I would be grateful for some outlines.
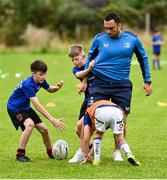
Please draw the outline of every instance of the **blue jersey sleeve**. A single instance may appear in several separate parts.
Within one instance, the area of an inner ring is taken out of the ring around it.
[[[148,57],[143,46],[139,37],[137,37],[136,41],[136,45],[134,51],[138,60],[139,63],[142,71],[142,75],[144,80],[144,82],[150,81],[151,79],[150,71],[149,66],[149,64]]]
[[[90,49],[88,53],[88,56],[86,62],[85,68],[86,70],[89,66],[89,62],[94,59],[95,59],[95,58],[98,54],[99,53],[98,46],[98,35],[96,35],[93,41]]]
[[[74,76],[76,76],[76,74],[78,71],[79,70],[75,67],[72,69],[72,74],[73,72]]]
[[[47,89],[49,88],[49,85],[45,79],[44,81],[41,85],[42,88]]]
[[[79,68],[78,67],[74,67],[72,71],[75,77],[81,81],[82,81],[82,78],[78,78],[76,75],[76,73],[84,70],[85,68],[85,66],[83,66]]]

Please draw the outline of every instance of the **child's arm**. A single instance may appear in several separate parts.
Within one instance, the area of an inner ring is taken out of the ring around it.
[[[78,87],[78,93],[80,94],[86,91],[87,85],[87,78],[84,78]]]
[[[37,97],[31,97],[30,99],[33,104],[38,111],[50,121],[52,122],[52,124],[60,130],[63,130],[65,126],[60,120],[62,119],[57,119],[52,116],[40,103]]]
[[[87,74],[91,71],[94,66],[94,60],[93,60],[89,63],[89,67],[86,69],[82,71],[77,72],[75,75],[77,78],[85,78]]]
[[[49,86],[49,88],[47,90],[48,92],[53,93],[57,91],[58,90],[63,86],[64,82],[62,79],[61,81],[54,86]]]

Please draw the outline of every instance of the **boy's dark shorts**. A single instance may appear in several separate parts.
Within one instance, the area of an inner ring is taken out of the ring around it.
[[[32,120],[34,123],[35,124],[41,123],[42,122],[40,118],[36,112],[31,108],[32,109],[26,110],[22,110],[15,112],[10,112],[8,109],[8,113],[14,126],[16,129],[17,131],[20,126],[22,130],[23,132],[25,128],[25,127],[23,123],[24,123],[25,120],[29,118],[32,119]]]
[[[87,107],[87,100],[85,99],[82,104],[80,109],[79,120],[85,115]]]
[[[92,85],[89,89],[89,95],[88,106],[92,105],[95,102],[101,100],[110,100],[114,103],[121,107],[125,112],[127,114],[131,113],[130,112],[130,108],[132,95],[132,82],[128,80],[127,81],[113,82],[112,83],[110,82],[105,81],[98,78],[95,78],[95,79]]]
[[[160,51],[154,51],[153,54],[156,55],[160,55],[161,54]]]

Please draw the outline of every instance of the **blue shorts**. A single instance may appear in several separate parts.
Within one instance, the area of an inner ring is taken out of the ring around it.
[[[129,80],[125,81],[113,82],[108,82],[100,79],[96,77],[90,88],[89,86],[89,95],[88,106],[92,105],[95,102],[101,100],[110,100],[122,108],[126,114],[129,114],[130,112],[131,101],[132,95],[132,82]]]
[[[85,99],[82,104],[80,110],[79,119],[77,120],[79,120],[85,115],[87,107],[87,100]]]
[[[153,54],[156,55],[160,55],[160,51],[154,51]]]
[[[87,125],[90,127],[92,127],[92,123],[88,113],[85,114],[87,115],[85,115],[83,120],[84,126]]]

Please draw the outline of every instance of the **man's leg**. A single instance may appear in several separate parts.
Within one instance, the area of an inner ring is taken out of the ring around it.
[[[127,94],[123,91],[119,89],[118,90],[119,93],[117,94],[113,94],[113,98],[112,101],[113,102],[120,106],[124,111],[124,117],[123,119],[124,125],[123,133],[125,138],[126,134],[126,127],[128,116],[128,114],[130,111],[131,93],[132,94],[131,86],[132,86],[130,82],[129,87],[124,87],[127,88]],[[120,152],[120,148],[119,144],[117,144],[116,138],[114,134],[115,145],[115,149],[112,155],[114,161],[123,161],[123,159]],[[125,98],[122,98],[123,97]]]

